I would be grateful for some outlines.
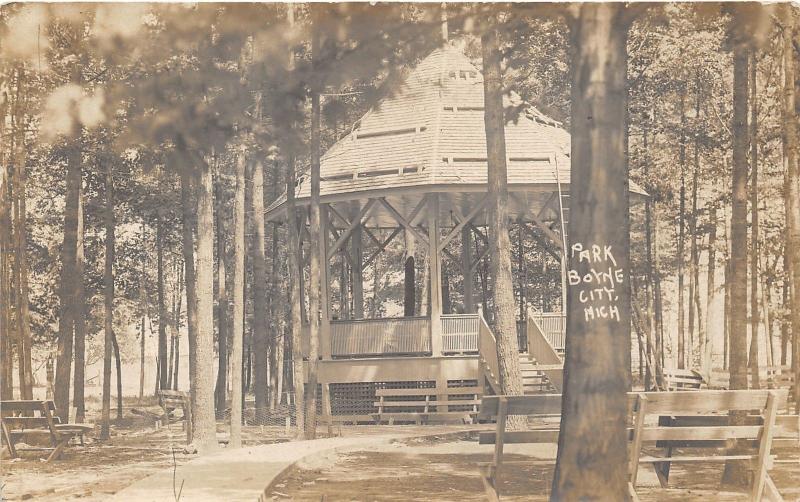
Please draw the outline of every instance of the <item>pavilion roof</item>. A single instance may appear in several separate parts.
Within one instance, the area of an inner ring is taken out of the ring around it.
[[[353,125],[351,131],[332,146],[321,158],[321,198],[352,199],[365,198],[377,193],[430,192],[487,184],[486,143],[484,125],[484,98],[482,74],[462,51],[451,45],[435,50],[418,64],[397,88]],[[534,190],[537,184],[551,193],[558,183],[568,185],[570,177],[570,135],[559,124],[532,107],[525,106],[525,111],[505,127],[508,179],[510,191],[518,184]],[[298,182],[297,199],[301,204],[310,198],[310,179],[304,175]],[[285,194],[270,206],[268,213],[278,210],[285,201]],[[525,105],[517,96],[510,96],[505,105]],[[641,191],[631,183],[632,190]]]

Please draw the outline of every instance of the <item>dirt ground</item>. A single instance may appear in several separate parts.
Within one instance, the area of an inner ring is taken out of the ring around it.
[[[416,501],[486,501],[477,463],[491,461],[491,446],[478,444],[474,437],[465,435],[456,440],[406,441],[367,450],[327,456],[298,464],[276,479],[267,492],[273,500],[322,501],[370,501],[393,500]],[[656,478],[642,480],[636,490],[643,501],[744,501],[749,498],[746,494],[719,488],[723,464],[708,463],[701,465],[673,466],[670,477],[671,489],[658,488]],[[506,465],[502,485],[503,500],[548,501],[554,465],[517,465]],[[800,449],[795,446],[777,446],[779,458],[794,458],[792,463],[776,463],[770,473],[786,501],[800,499]],[[506,461],[555,458],[555,445],[508,445]]]
[[[74,445],[66,449],[60,459],[49,463],[43,462],[48,452],[33,452],[23,453],[20,459],[0,459],[0,501],[41,500],[48,501],[78,499],[88,501],[105,501],[113,494],[125,487],[160,470],[182,464],[197,456],[186,451],[185,433],[180,423],[175,423],[156,429],[154,418],[150,415],[143,416],[132,413],[132,409],[159,414],[160,409],[153,400],[143,403],[125,402],[123,421],[112,421],[111,439],[103,443],[89,436],[85,446]],[[287,440],[282,431],[272,431],[254,427],[245,427],[243,433],[244,444],[252,445]],[[87,422],[93,423],[97,413],[92,405],[88,411]]]

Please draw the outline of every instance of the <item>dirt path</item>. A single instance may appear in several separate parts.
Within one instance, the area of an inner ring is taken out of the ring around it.
[[[474,438],[464,437],[458,440],[410,441],[336,455],[332,454],[296,465],[276,480],[268,491],[274,500],[325,501],[485,501],[485,496],[476,464],[491,460],[491,447],[477,444]],[[702,466],[673,466],[669,484],[683,488],[665,490],[643,481],[637,491],[643,501],[745,501],[749,498],[743,493],[719,491],[722,464],[706,464]],[[511,465],[504,470],[503,485],[503,500],[548,501],[554,465]],[[800,462],[777,464],[771,473],[786,500],[795,500],[800,494]],[[515,460],[555,458],[555,445],[507,445],[505,460]],[[800,448],[789,449],[781,448],[782,453],[797,457]]]

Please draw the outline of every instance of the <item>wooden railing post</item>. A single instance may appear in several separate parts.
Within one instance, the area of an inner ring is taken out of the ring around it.
[[[438,216],[439,210],[439,202],[438,193],[428,194],[429,200],[426,210],[428,218],[429,261],[430,271],[429,275],[430,287],[431,350],[434,357],[442,356],[442,328],[441,324],[442,306],[441,273],[441,257],[439,249],[439,243],[440,237]]]

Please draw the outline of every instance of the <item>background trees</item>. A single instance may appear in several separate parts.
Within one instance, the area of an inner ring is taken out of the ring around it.
[[[124,393],[175,387],[194,393],[200,429],[210,438],[210,411],[224,412],[241,375],[244,396],[252,392],[260,408],[288,403],[280,387],[302,399],[299,332],[302,318],[316,319],[305,298],[316,289],[305,279],[296,227],[259,222],[260,209],[309,172],[312,151],[323,152],[368,108],[389,91],[401,72],[441,43],[441,6],[344,4],[325,6],[320,21],[312,23],[308,5],[247,5],[227,6],[139,5],[86,7],[14,4],[0,12],[3,39],[0,72],[0,296],[1,396],[29,397],[47,384],[45,366],[55,360],[55,395],[61,414],[77,407],[78,417],[105,377],[112,399],[111,372],[101,372],[107,331],[117,343],[123,378],[129,365],[140,378],[117,379]],[[715,8],[674,4],[644,13],[632,24],[626,45],[630,116],[628,146],[631,179],[647,190],[651,198],[631,206],[630,290],[634,333],[634,383],[656,383],[658,365],[699,367],[707,374],[732,362],[737,385],[753,385],[739,375],[741,367],[797,361],[800,303],[795,270],[800,268],[796,109],[797,11],[787,7],[757,28],[757,58],[748,51],[748,97],[738,77],[734,100],[734,52],[726,40],[731,17]],[[499,31],[505,91],[513,91],[574,133],[576,63],[570,60],[571,33],[563,20],[543,10],[512,7]],[[562,308],[560,263],[542,245],[520,244],[516,229],[511,231],[513,292],[516,305],[546,311]],[[336,315],[347,315],[351,298],[363,294],[373,316],[386,314],[401,295],[402,280],[386,271],[401,269],[402,249],[393,247],[364,272],[360,289],[352,283],[356,275],[343,260],[330,268]],[[461,293],[471,288],[488,313],[496,309],[496,273],[481,264],[474,284],[461,284],[460,264],[443,262],[449,280],[444,304],[471,311],[475,302]],[[449,37],[481,67],[480,38],[485,29],[472,5],[449,6]],[[231,210],[240,195],[236,175],[243,162],[249,173],[263,176],[262,187],[253,182],[244,224]],[[415,309],[424,305],[423,273],[415,273]],[[503,109],[506,121],[534,109],[519,106]],[[737,129],[748,116],[757,118],[757,134]],[[239,242],[238,223],[249,225],[249,242]],[[318,132],[311,141],[312,107],[318,111]],[[226,308],[224,293],[245,303]],[[241,342],[243,376],[234,349]],[[216,177],[213,194],[208,186],[212,167]],[[312,34],[321,38],[317,51],[312,50]],[[424,252],[413,266],[424,267]],[[751,335],[740,330],[750,320]],[[113,207],[106,202],[113,186]],[[115,292],[107,306],[104,293]]]

